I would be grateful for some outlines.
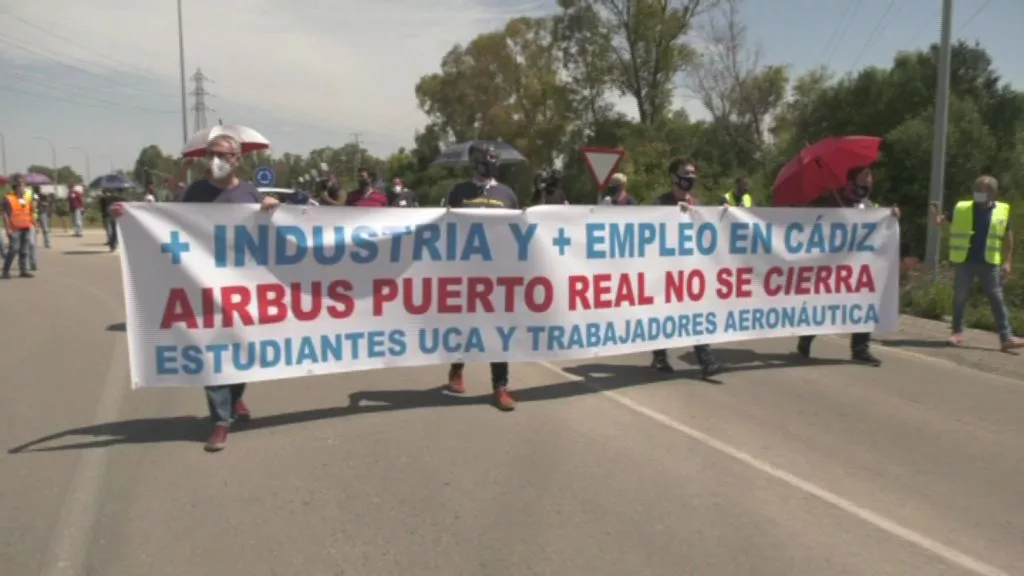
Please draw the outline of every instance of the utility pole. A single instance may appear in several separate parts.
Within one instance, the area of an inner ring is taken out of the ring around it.
[[[195,74],[191,78],[195,87],[191,93],[194,98],[193,112],[195,111],[193,132],[197,132],[206,128],[207,124],[206,111],[207,113],[206,96],[210,95],[205,88],[204,82],[210,79],[202,73],[201,69],[197,69]]]
[[[6,146],[6,142],[4,134],[0,131],[0,157],[2,157],[2,169],[2,174],[8,174],[7,169]]]
[[[933,143],[929,200],[932,205],[937,203],[941,210],[943,204],[949,104],[953,0],[943,0],[940,45],[938,55],[938,67],[933,135]],[[932,217],[929,208],[925,265],[927,270],[933,274],[933,279],[937,279],[941,249],[941,236],[939,228]]]
[[[177,0],[178,31],[179,51],[179,64],[180,80],[181,102],[182,125],[183,135],[183,145],[187,144],[189,135],[187,124],[187,110],[185,64],[183,29],[182,0]]]

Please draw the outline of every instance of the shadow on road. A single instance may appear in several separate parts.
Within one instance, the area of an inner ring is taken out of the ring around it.
[[[878,342],[883,345],[895,348],[900,348],[955,349],[985,351],[1000,352],[1000,350],[993,348],[988,348],[963,344],[958,346],[950,346],[947,341],[936,339],[911,339],[907,338],[901,339],[893,339],[879,338]]]
[[[740,372],[803,366],[826,366],[851,364],[851,361],[843,359],[819,358],[812,357],[807,359],[800,357],[795,350],[790,353],[769,353],[759,352],[744,348],[728,348],[712,347],[712,351],[717,361],[722,364],[727,372]],[[695,353],[691,350],[678,357],[683,361],[694,366],[698,365]]]
[[[118,323],[114,323],[107,326],[105,330],[109,332],[126,332],[126,322],[120,322]]]
[[[193,416],[174,417],[125,420],[64,430],[9,449],[8,454],[92,449],[121,445],[183,442],[203,442],[211,430],[208,418]],[[358,391],[350,394],[348,406],[329,407],[254,417],[252,421],[238,425],[235,431],[242,432],[358,415],[366,415],[414,409],[451,409],[471,405],[484,405],[491,401],[490,393],[458,397],[445,393],[442,386],[429,389],[375,390]],[[595,393],[595,389],[613,390],[663,381],[676,380],[689,374],[696,378],[698,371],[681,371],[674,374],[660,374],[644,366],[589,364],[564,369],[569,373],[584,379],[584,385],[575,380],[532,387],[513,391],[516,401],[523,403],[557,400]],[[42,446],[73,437],[91,437],[95,439],[66,444]]]
[[[69,250],[61,252],[64,255],[95,255],[110,254],[109,250]]]

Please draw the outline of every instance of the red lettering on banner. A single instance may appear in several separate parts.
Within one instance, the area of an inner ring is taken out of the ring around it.
[[[844,294],[874,293],[876,288],[871,267],[865,263],[856,268],[848,264],[835,265],[784,267],[772,267],[765,274],[763,284],[765,294],[771,297],[780,296],[798,296]]]
[[[254,286],[224,286],[216,289],[210,288],[201,289],[199,315],[203,318],[202,326],[206,329],[216,328],[219,317],[221,327],[247,326],[276,324],[292,319],[302,322],[309,322],[320,318],[326,313],[331,319],[343,319],[353,315],[355,302],[351,294],[353,287],[348,280],[335,280],[325,285],[321,282],[313,282],[308,285],[298,282],[287,285],[270,283]],[[182,288],[175,288],[170,291],[161,320],[161,328],[167,330],[180,324],[189,329],[199,329],[196,311],[186,291]]]
[[[716,291],[718,298],[722,300],[751,298],[753,294],[752,287],[752,282],[753,268],[749,267],[736,268],[738,269],[724,268],[720,269],[717,274],[718,287]]]
[[[687,272],[683,271],[669,271],[665,273],[665,303],[680,303],[685,301],[698,302],[702,300],[706,292],[707,282],[703,271],[698,269]]]
[[[550,309],[554,298],[552,282],[545,277],[510,277],[455,277],[384,279],[373,280],[372,310],[375,317],[383,316],[389,304],[399,303],[403,312],[417,316],[433,313],[442,314],[491,313],[497,311],[508,313],[519,312],[517,304],[521,299],[527,311],[542,313]]]
[[[573,275],[568,278],[569,311],[644,306],[654,304],[654,298],[648,293],[645,273],[632,273],[617,274]]]

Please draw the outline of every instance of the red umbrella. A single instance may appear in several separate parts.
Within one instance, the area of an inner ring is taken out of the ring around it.
[[[879,160],[882,138],[862,136],[847,136],[824,139],[804,149],[782,168],[772,188],[774,206],[806,206],[828,192],[845,186],[848,171],[855,167],[870,166]]]
[[[9,179],[6,176],[0,175],[0,186],[5,186],[9,183]]]

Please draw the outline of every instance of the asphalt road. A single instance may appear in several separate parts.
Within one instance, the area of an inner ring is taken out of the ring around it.
[[[877,369],[846,364],[846,341],[824,337],[815,344],[820,364],[795,363],[790,340],[748,342],[718,349],[719,357],[733,366],[717,387],[698,381],[692,368],[665,379],[648,372],[646,355],[617,357],[593,363],[513,365],[520,409],[507,415],[486,405],[486,366],[466,369],[477,398],[455,399],[438,394],[444,367],[379,371],[252,386],[248,396],[255,420],[230,438],[228,450],[211,456],[201,449],[208,427],[199,390],[129,391],[118,263],[93,233],[85,240],[61,238],[43,254],[37,279],[0,282],[0,320],[4,327],[0,357],[0,488],[0,576],[411,575],[735,575],[780,576],[1024,574],[1024,362],[989,350],[971,350],[975,363],[962,362],[916,337],[917,349],[877,348],[886,365]],[[682,349],[672,355],[680,368],[693,359]],[[988,357],[1000,370],[981,370]]]

